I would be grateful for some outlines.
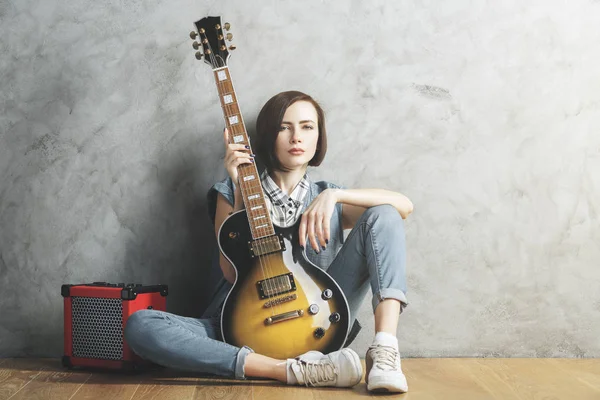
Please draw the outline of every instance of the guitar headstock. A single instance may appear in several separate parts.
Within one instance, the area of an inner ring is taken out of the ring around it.
[[[199,39],[199,41],[194,41],[193,45],[194,49],[199,50],[195,54],[197,59],[201,60],[204,55],[204,62],[212,66],[213,69],[226,66],[229,55],[229,50],[233,50],[237,47],[234,45],[227,46],[224,40],[231,41],[233,37],[232,33],[228,33],[224,34],[223,29],[228,32],[230,28],[230,23],[221,24],[221,16],[215,17],[206,17],[199,20],[194,23],[197,30],[190,33],[190,37],[194,40]]]

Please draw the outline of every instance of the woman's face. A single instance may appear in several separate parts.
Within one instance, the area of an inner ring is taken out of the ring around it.
[[[314,157],[319,136],[317,111],[311,103],[307,101],[297,101],[288,107],[284,115],[275,144],[276,155],[283,166],[292,169],[296,169],[305,165]],[[293,153],[289,151],[293,149],[300,149],[305,152]]]

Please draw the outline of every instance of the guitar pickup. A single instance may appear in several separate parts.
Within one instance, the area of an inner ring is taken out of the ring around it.
[[[250,252],[250,256],[253,258],[270,254],[278,252],[282,252],[286,250],[285,241],[284,243],[283,234],[274,235],[267,237],[254,240],[248,242]]]
[[[296,290],[296,287],[293,274],[291,272],[289,273],[277,276],[263,280],[257,282],[258,293],[261,299],[273,297]]]

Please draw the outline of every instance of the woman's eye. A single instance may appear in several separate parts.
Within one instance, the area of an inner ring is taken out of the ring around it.
[[[314,129],[314,127],[310,125],[305,125],[304,128],[309,129]]]
[[[284,125],[280,127],[280,131],[288,129],[288,128],[289,127]]]

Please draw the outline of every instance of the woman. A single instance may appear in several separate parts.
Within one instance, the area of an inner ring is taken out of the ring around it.
[[[402,371],[396,332],[399,316],[406,306],[405,247],[403,220],[412,212],[413,206],[408,198],[399,193],[381,189],[347,189],[325,181],[313,182],[307,174],[307,167],[320,165],[328,148],[323,109],[309,96],[296,90],[277,94],[265,104],[257,119],[256,153],[266,167],[260,177],[274,225],[285,227],[293,225],[301,218],[299,240],[309,260],[329,273],[343,290],[347,298],[353,319],[369,288],[372,292],[376,335],[366,354],[366,379],[368,389],[374,391],[406,392],[408,387]],[[361,381],[363,371],[358,355],[347,347],[327,355],[314,351],[286,360],[277,360],[255,353],[248,347],[238,348],[222,342],[219,323],[221,306],[236,276],[235,270],[223,255],[215,256],[225,278],[211,305],[201,319],[185,317],[154,310],[140,310],[129,318],[125,331],[128,344],[141,357],[168,367],[218,374],[243,379],[250,376],[276,379],[284,383],[317,386],[351,387]],[[244,145],[230,143],[225,129],[225,167],[230,177],[215,184],[208,192],[209,212],[217,235],[221,225],[230,214],[244,208],[238,181],[238,165],[254,162],[254,157]],[[356,321],[345,347],[352,341],[360,327]],[[345,241],[343,229],[352,229]]]

